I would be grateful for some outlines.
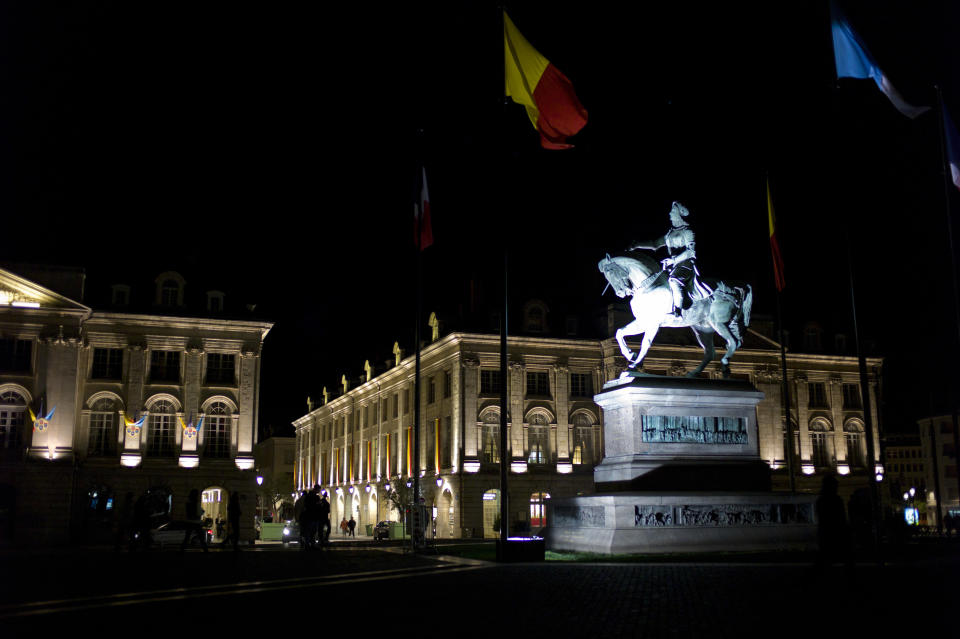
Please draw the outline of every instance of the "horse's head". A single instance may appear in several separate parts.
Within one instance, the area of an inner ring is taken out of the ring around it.
[[[607,254],[605,258],[599,262],[598,267],[608,281],[608,285],[612,286],[617,296],[622,298],[628,295],[632,288],[630,283],[629,272],[612,258]]]

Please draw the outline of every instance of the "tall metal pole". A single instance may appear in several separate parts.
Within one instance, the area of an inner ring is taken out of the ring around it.
[[[416,296],[415,363],[413,445],[412,457],[413,489],[411,515],[418,524],[411,532],[411,545],[416,551],[419,537],[418,532],[424,524],[420,519],[420,441],[421,401],[421,338],[420,333],[422,298],[422,247],[423,205],[420,194],[422,189],[417,189],[417,208],[418,212],[416,234],[416,254],[417,290]],[[417,185],[422,178],[422,170],[418,170]]]
[[[855,295],[854,266],[849,232],[847,228],[845,240],[847,250],[851,306],[855,343],[859,366],[861,399],[867,443],[868,467],[867,479],[871,502],[872,524],[875,545],[878,561],[882,561],[880,550],[880,524],[879,493],[875,477],[876,473],[876,463],[873,426],[870,406],[869,383],[865,357],[862,350],[861,337],[857,314],[857,308]]]
[[[507,375],[507,348],[508,330],[507,326],[508,308],[508,251],[504,246],[504,281],[503,310],[500,323],[500,375],[501,379],[500,400],[500,525],[500,539],[502,552],[506,552],[509,524],[508,511],[508,467],[509,461],[507,443],[508,380]]]
[[[936,89],[937,95],[938,119],[943,176],[944,202],[951,261],[951,276],[955,315],[955,322],[958,332],[958,340],[955,344],[955,354],[960,352],[960,293],[958,289],[956,254],[954,245],[950,199],[950,170],[947,157],[947,144],[945,122],[945,107],[943,101],[941,88],[937,84]],[[960,451],[960,422],[957,393],[960,386],[957,382],[956,366],[952,367],[951,384],[947,395],[951,398],[951,407],[954,447],[954,451]],[[938,530],[940,529],[942,514],[938,509]],[[957,473],[958,494],[960,494],[960,473]],[[934,439],[934,455],[938,454]]]
[[[796,492],[796,485],[794,451],[794,440],[791,413],[791,396],[788,377],[784,338],[783,321],[781,307],[781,294],[779,289],[776,296],[777,311],[781,357],[782,384],[785,412],[785,428],[786,432],[785,453],[790,481],[789,482],[791,494]]]

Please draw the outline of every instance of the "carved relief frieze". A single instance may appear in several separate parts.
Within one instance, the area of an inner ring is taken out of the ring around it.
[[[605,527],[605,508],[601,506],[557,506],[553,512],[552,525],[558,527]]]
[[[804,524],[814,524],[813,504],[716,504],[712,505],[634,505],[635,527],[651,528],[666,527],[723,527]]]

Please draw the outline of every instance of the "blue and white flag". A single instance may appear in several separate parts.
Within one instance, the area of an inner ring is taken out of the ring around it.
[[[879,67],[865,45],[860,39],[837,7],[831,4],[831,21],[837,76],[861,79],[872,78],[880,89],[889,99],[896,109],[906,116],[913,119],[930,109],[925,106],[914,106],[906,102],[897,90],[893,87],[888,78]]]
[[[944,132],[946,147],[947,161],[949,165],[951,174],[951,182],[960,190],[960,134],[951,119],[946,108],[942,108]]]

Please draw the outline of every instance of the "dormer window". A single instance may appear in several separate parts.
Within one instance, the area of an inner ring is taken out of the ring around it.
[[[185,281],[177,272],[167,272],[162,274],[155,280],[157,287],[157,292],[155,304],[166,307],[174,307],[183,305],[183,300]]]
[[[113,306],[119,306],[124,307],[129,305],[130,295],[130,288],[128,285],[118,284],[112,285],[112,292],[111,301]]]
[[[531,301],[526,304],[524,308],[524,328],[527,333],[543,333],[547,331],[546,318],[548,310],[542,302],[538,301]]]
[[[224,308],[224,293],[219,291],[207,291],[207,310],[211,313],[221,313]]]

